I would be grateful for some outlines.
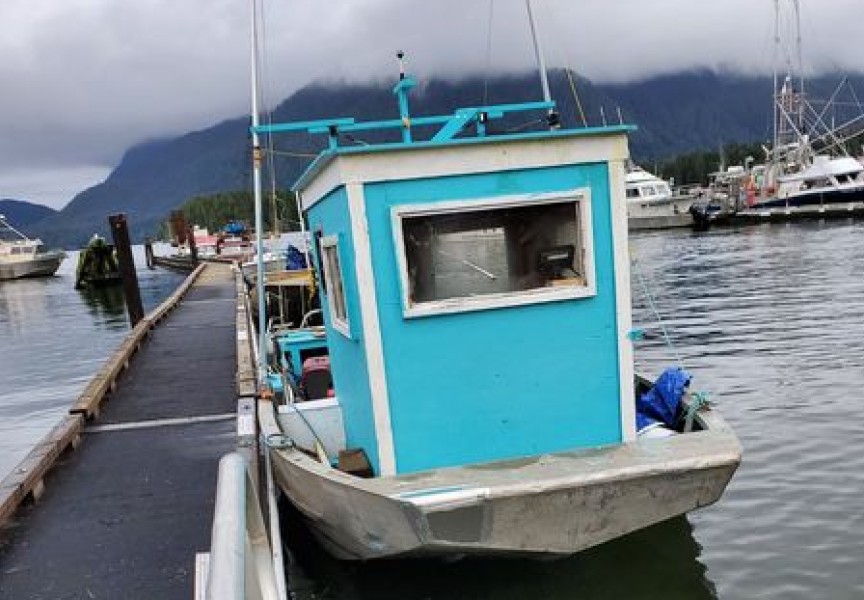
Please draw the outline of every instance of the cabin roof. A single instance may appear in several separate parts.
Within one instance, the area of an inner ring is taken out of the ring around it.
[[[638,129],[633,125],[617,125],[602,127],[591,127],[579,129],[568,129],[475,137],[454,138],[444,141],[420,141],[388,143],[360,146],[336,147],[322,151],[295,183],[292,189],[296,191],[302,191],[317,177],[324,168],[340,156],[348,156],[423,150],[482,145],[495,143],[583,137],[598,137],[629,133]]]

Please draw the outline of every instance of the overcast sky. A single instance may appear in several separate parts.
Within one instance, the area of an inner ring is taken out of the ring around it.
[[[149,138],[178,134],[248,113],[250,0],[0,0],[0,197],[24,199],[60,208],[81,190],[104,179],[130,145]],[[400,48],[408,53],[410,71],[420,80],[434,76],[529,68],[535,63],[523,0],[263,0],[264,100],[272,105],[314,79],[392,79],[396,73],[394,54]],[[567,66],[597,81],[625,81],[693,67],[712,67],[752,73],[771,71],[773,48],[773,0],[534,0],[537,20],[549,65]],[[864,0],[804,0],[803,50],[808,68],[864,71],[861,28],[864,23]]]

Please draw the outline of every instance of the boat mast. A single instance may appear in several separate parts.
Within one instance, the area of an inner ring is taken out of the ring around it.
[[[531,34],[540,76],[544,102],[551,102],[551,95],[546,67],[541,44],[535,25],[532,6],[532,0],[525,0]],[[547,118],[548,124],[550,129],[555,129],[560,127],[560,121],[558,113],[554,109],[550,109]]]
[[[801,22],[800,4],[800,0],[793,0],[796,22],[796,38],[797,64],[799,80],[798,118],[798,125],[799,131],[804,132],[804,97],[805,93],[804,84],[803,54],[802,47]]]
[[[780,100],[778,86],[779,75],[778,68],[778,64],[780,53],[780,13],[779,0],[774,0],[775,14],[775,23],[774,40],[775,44],[773,66],[773,132],[772,161],[777,155],[779,143],[779,104]]]
[[[264,258],[262,203],[262,184],[261,173],[263,156],[257,129],[260,125],[259,112],[258,51],[258,21],[257,0],[251,0],[252,33],[251,56],[251,105],[253,179],[256,243],[256,267],[257,275],[256,279],[258,302],[258,383],[264,382],[266,375],[266,304],[264,280]]]

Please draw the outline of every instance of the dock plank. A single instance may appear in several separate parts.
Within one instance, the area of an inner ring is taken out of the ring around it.
[[[194,592],[195,554],[208,549],[219,457],[237,447],[237,432],[234,420],[205,420],[161,427],[123,428],[85,434],[78,452],[64,454],[54,469],[42,475],[47,484],[39,503],[26,503],[0,533],[0,598],[191,598]],[[90,426],[226,414],[236,411],[235,283],[229,267],[210,265],[187,292],[183,301],[169,312],[142,345],[131,341],[126,347],[131,357],[110,397]],[[16,482],[2,483],[0,494],[17,494]],[[55,451],[50,445],[39,445],[33,451],[44,456]],[[80,423],[83,417],[69,416]]]

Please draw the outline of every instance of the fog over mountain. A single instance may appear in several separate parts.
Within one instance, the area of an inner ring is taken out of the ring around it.
[[[107,214],[128,212],[136,240],[154,234],[171,210],[194,196],[251,188],[248,116],[240,116],[201,130],[137,145],[128,150],[106,181],[80,192],[60,213],[39,223],[36,232],[54,245],[81,246],[94,231],[106,232]],[[715,149],[728,142],[765,142],[770,135],[771,107],[771,78],[717,75],[710,71],[691,71],[628,84],[595,84],[581,77],[575,85],[588,126],[602,125],[604,112],[608,121],[616,122],[619,111],[624,120],[639,127],[630,137],[632,157],[649,167],[663,158],[695,149]],[[279,105],[272,118],[275,122],[350,115],[362,120],[397,118],[398,111],[390,82],[377,84],[321,83],[304,87]],[[412,115],[446,114],[461,106],[537,100],[537,73],[533,72],[486,78],[469,77],[458,80],[435,79],[424,82],[412,97]],[[275,176],[279,187],[288,187],[325,143],[324,139],[301,134],[275,136],[276,163]],[[552,95],[560,100],[559,105],[565,126],[583,127],[581,115],[564,71],[553,71],[551,79]],[[502,132],[542,127],[542,113],[492,122],[489,131]],[[843,76],[833,75],[810,80],[811,94],[828,98]],[[355,142],[381,139],[365,131]],[[851,82],[864,91],[864,77]]]

